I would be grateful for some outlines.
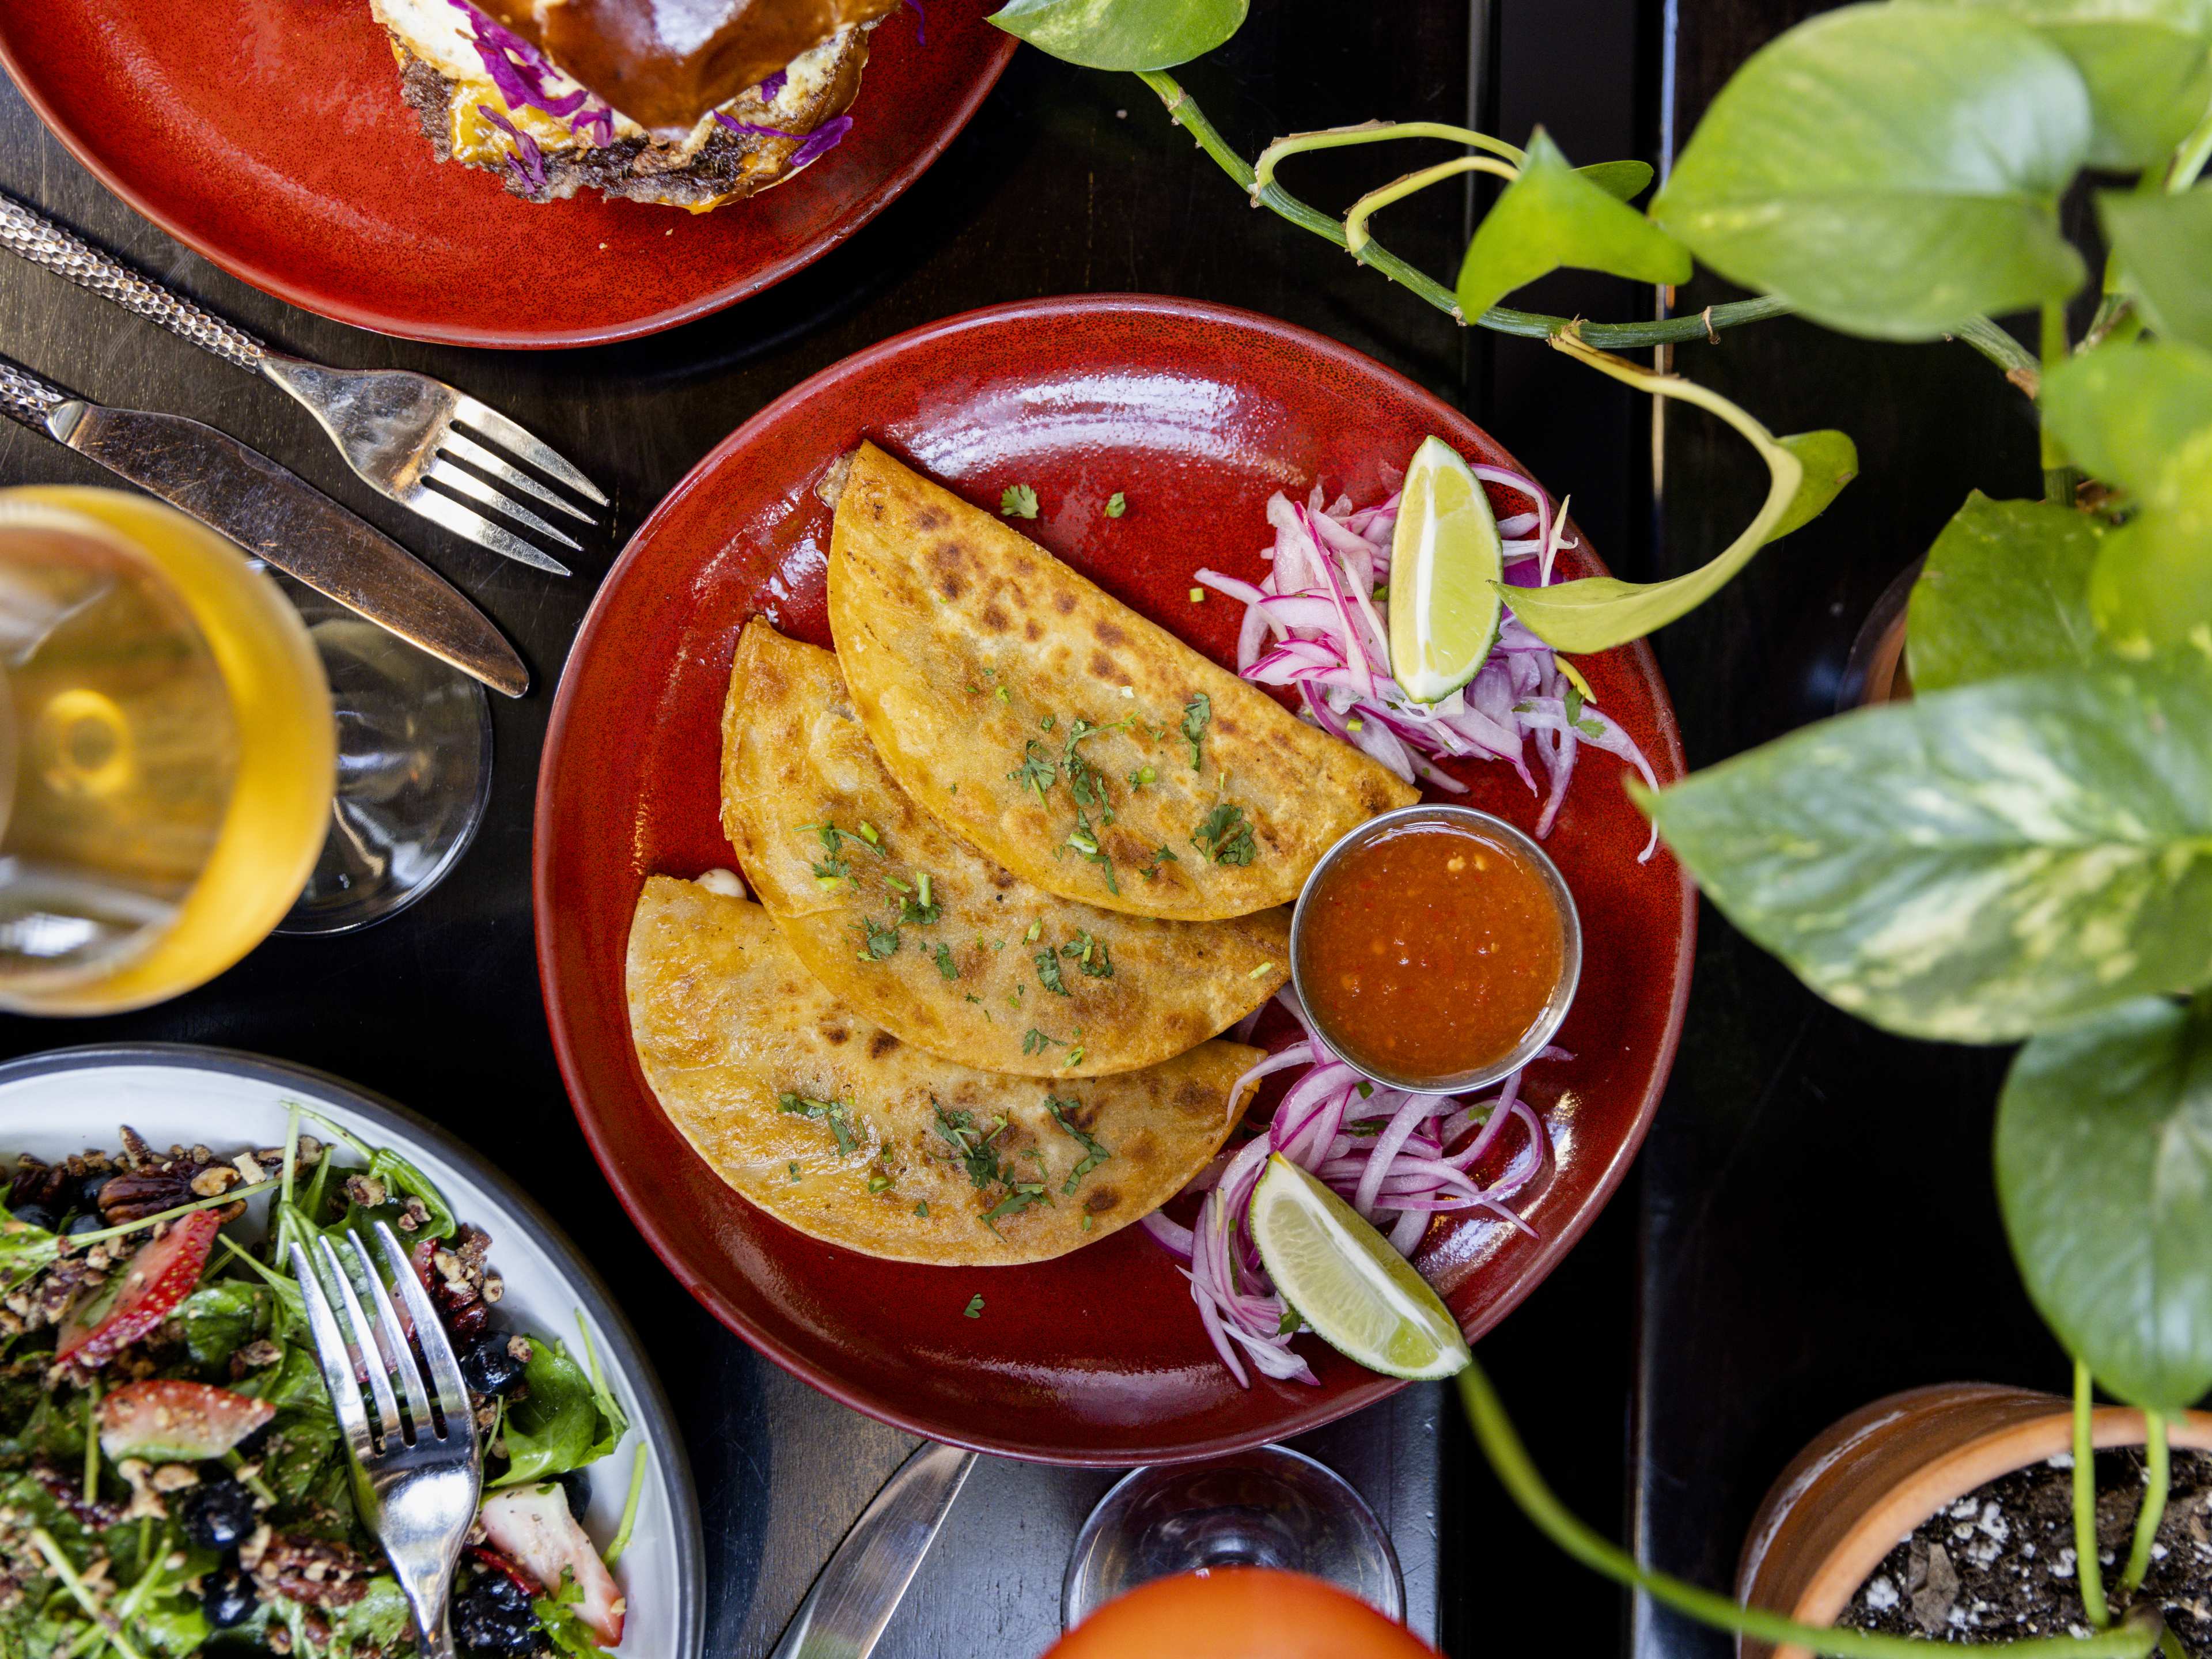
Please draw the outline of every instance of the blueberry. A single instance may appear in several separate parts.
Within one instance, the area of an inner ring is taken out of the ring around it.
[[[65,1236],[72,1237],[105,1229],[108,1224],[96,1211],[88,1210],[74,1215],[63,1230]]]
[[[569,1470],[560,1474],[556,1478],[563,1489],[571,1514],[580,1522],[590,1502],[591,1485],[589,1475],[582,1470]]]
[[[460,1370],[469,1387],[480,1394],[504,1395],[521,1379],[526,1365],[509,1351],[510,1335],[501,1331],[486,1331],[468,1343],[460,1358]]]
[[[253,1531],[257,1521],[252,1493],[240,1483],[228,1478],[217,1478],[185,1490],[179,1503],[185,1534],[193,1542],[211,1549],[226,1550],[237,1545]]]
[[[92,1174],[84,1177],[79,1185],[76,1202],[88,1209],[96,1209],[101,1192],[113,1177],[113,1171]]]
[[[204,1580],[201,1595],[202,1610],[210,1627],[225,1630],[240,1625],[252,1614],[258,1605],[258,1598],[251,1582],[232,1563],[218,1575],[211,1575]]]
[[[488,1571],[478,1573],[472,1583],[453,1597],[452,1630],[459,1646],[476,1653],[499,1656],[522,1656],[532,1652],[538,1644],[538,1626],[529,1595],[501,1571]]]
[[[55,1230],[59,1225],[59,1218],[52,1209],[42,1204],[27,1203],[16,1207],[9,1212],[14,1219],[27,1225],[50,1231]]]

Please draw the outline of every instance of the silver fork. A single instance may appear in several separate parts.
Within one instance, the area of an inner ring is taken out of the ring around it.
[[[357,1510],[383,1547],[416,1619],[425,1659],[453,1659],[455,1649],[448,1626],[449,1588],[482,1494],[482,1461],[465,1381],[441,1323],[389,1226],[379,1220],[374,1230],[428,1366],[428,1389],[382,1278],[357,1231],[346,1234],[375,1316],[366,1314],[346,1265],[325,1236],[314,1240],[345,1317],[343,1328],[306,1249],[295,1242],[289,1250],[319,1360],[350,1459]]]
[[[354,471],[379,492],[432,521],[507,557],[556,574],[569,574],[568,568],[492,518],[428,486],[437,483],[556,544],[576,550],[580,544],[514,496],[515,492],[595,527],[597,518],[527,475],[486,445],[495,444],[602,507],[609,499],[580,471],[518,423],[441,380],[407,370],[343,371],[276,352],[254,337],[109,258],[22,204],[0,194],[0,246],[167,329],[216,356],[264,375],[313,413]],[[507,485],[506,493],[463,467],[464,461]]]

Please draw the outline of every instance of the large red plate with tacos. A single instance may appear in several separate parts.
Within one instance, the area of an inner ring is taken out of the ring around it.
[[[813,377],[744,424],[703,460],[640,530],[603,587],[569,659],[553,714],[537,802],[534,899],[541,974],[558,1060],[586,1135],[636,1224],[702,1304],[774,1360],[843,1401],[917,1434],[1015,1457],[1117,1466],[1212,1455],[1310,1430],[1401,1387],[1299,1337],[1314,1382],[1231,1376],[1203,1327],[1181,1262],[1140,1224],[1029,1266],[947,1267],[884,1259],[798,1232],[736,1195],[671,1124],[641,1068],[625,999],[625,943],[646,882],[737,866],[718,802],[723,702],[740,633],[751,618],[815,647],[832,644],[824,586],[833,516],[821,487],[836,463],[863,441],[994,514],[1018,485],[1038,502],[1019,529],[1091,581],[1225,667],[1237,665],[1242,607],[1219,591],[1192,602],[1199,569],[1253,583],[1266,574],[1269,499],[1382,501],[1423,437],[1439,434],[1478,465],[1517,472],[1504,448],[1459,413],[1374,361],[1318,336],[1255,314],[1179,300],[1102,295],[976,311],[896,337]],[[1690,975],[1692,891],[1626,794],[1622,760],[1587,746],[1544,842],[1575,893],[1586,945],[1579,994],[1555,1042],[1573,1057],[1531,1066],[1520,1086],[1549,1146],[1501,1215],[1460,1209],[1429,1223],[1412,1255],[1472,1338],[1500,1321],[1572,1246],[1620,1181],[1656,1107],[1676,1046]],[[1650,653],[1638,644],[1580,661],[1595,705],[1668,782],[1683,767],[1674,717]],[[1534,830],[1545,802],[1504,760],[1443,762],[1469,802]],[[1565,577],[1603,571],[1570,524],[1559,559]],[[1492,500],[1512,533],[1534,504],[1494,483]],[[1263,1119],[1285,1083],[1276,1077],[1252,1110]],[[1273,1013],[1255,1042],[1295,1034]],[[1165,1212],[1189,1220],[1189,1196]]]

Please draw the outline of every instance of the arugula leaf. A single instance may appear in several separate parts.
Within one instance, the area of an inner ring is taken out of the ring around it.
[[[1038,499],[1033,488],[1026,484],[1016,484],[1006,488],[1002,493],[1000,509],[1002,515],[1032,520],[1038,516]]]
[[[1257,853],[1252,829],[1241,806],[1224,802],[1217,805],[1189,837],[1192,844],[1218,864],[1249,866]]]
[[[168,1316],[168,1324],[180,1334],[193,1364],[206,1370],[225,1364],[233,1354],[271,1328],[275,1294],[264,1286],[233,1279],[208,1281],[189,1295]]]
[[[523,1373],[527,1394],[508,1401],[501,1434],[510,1461],[507,1470],[488,1485],[499,1487],[536,1482],[586,1465],[612,1452],[624,1425],[611,1419],[602,1407],[602,1393],[558,1340],[526,1337],[532,1352]]]

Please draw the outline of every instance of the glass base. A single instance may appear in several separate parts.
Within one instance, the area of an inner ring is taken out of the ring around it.
[[[1138,1468],[1114,1486],[1088,1517],[1074,1545],[1062,1591],[1062,1628],[1072,1628],[1108,1601],[1152,1579],[1201,1569],[1249,1565],[1299,1572],[1334,1583],[1396,1620],[1405,1615],[1402,1578],[1389,1536],[1364,1501],[1343,1478],[1310,1457],[1279,1446],[1266,1446],[1240,1455],[1206,1463]]]
[[[395,915],[428,892],[461,860],[485,813],[492,772],[492,725],[488,697],[476,681],[318,594],[288,582],[285,586],[306,615],[329,678],[338,724],[338,777],[331,833],[313,872],[276,933],[291,936],[352,932]]]

